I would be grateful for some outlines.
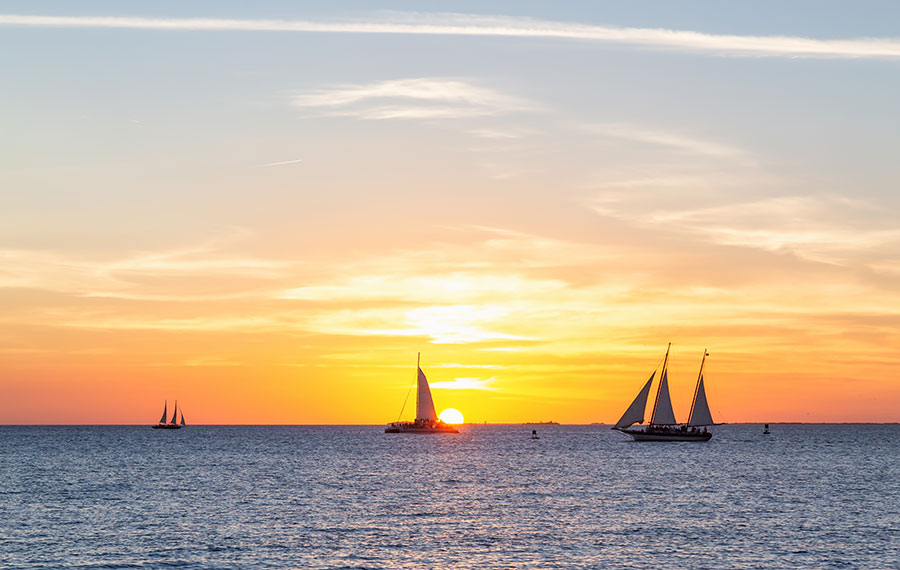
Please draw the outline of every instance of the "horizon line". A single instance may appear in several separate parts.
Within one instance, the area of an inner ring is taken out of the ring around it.
[[[727,426],[790,425],[900,425],[900,420],[877,422],[847,421],[788,421],[781,421],[722,422],[711,427]],[[266,424],[251,423],[247,424],[236,423],[228,424],[187,424],[184,428],[191,427],[382,427],[390,422],[372,424],[368,423],[352,424],[344,423],[324,424],[320,423],[300,424],[284,424],[280,423]],[[564,426],[614,426],[615,423],[592,422],[588,423],[573,423],[557,422],[553,424],[544,424],[532,422],[466,422],[459,424],[452,424],[462,426],[537,426],[541,425],[545,427]],[[151,427],[158,424],[148,423],[114,424],[48,424],[44,423],[26,424],[0,424],[0,428],[17,427]]]

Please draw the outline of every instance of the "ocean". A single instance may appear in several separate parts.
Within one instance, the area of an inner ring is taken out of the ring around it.
[[[301,569],[573,568],[660,569],[900,568],[900,425],[789,425],[771,424],[771,435],[762,435],[762,425],[719,425],[710,443],[637,443],[605,426],[470,425],[457,435],[384,434],[382,426],[190,426],[179,431],[152,430],[146,426],[0,427],[0,569],[69,568]],[[529,439],[534,428],[541,439]]]

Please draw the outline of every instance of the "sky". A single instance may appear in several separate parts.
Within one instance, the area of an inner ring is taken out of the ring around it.
[[[668,375],[677,418],[685,420],[704,349],[709,351],[703,375],[713,417],[722,422],[900,422],[900,163],[895,157],[900,144],[900,6],[893,2],[726,2],[673,0],[664,2],[177,2],[3,2],[0,13],[0,424],[150,424],[177,399],[189,424],[378,424],[398,419],[420,356],[438,409],[458,408],[469,422],[615,423],[672,344]]]

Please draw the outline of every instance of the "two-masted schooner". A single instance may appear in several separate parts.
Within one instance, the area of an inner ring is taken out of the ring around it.
[[[420,367],[420,353],[417,357],[417,377],[416,381],[417,387],[416,414],[414,421],[398,421],[387,424],[384,433],[459,433],[458,429],[438,419],[430,389],[426,376]],[[406,400],[399,415],[402,416]]]
[[[180,429],[181,427],[186,425],[184,418],[183,411],[180,420],[180,424],[176,422],[178,415],[177,399],[175,402],[175,408],[170,422],[167,423],[167,400],[164,404],[164,410],[162,415],[158,424],[151,426],[154,429]]]
[[[647,401],[653,380],[656,374],[655,370],[621,418],[612,429],[628,434],[636,441],[708,441],[712,435],[705,427],[714,425],[707,401],[703,379],[703,368],[708,352],[704,350],[688,421],[682,424],[676,422],[668,387],[667,365],[671,343],[669,343],[664,360],[657,389],[656,400],[653,407],[649,424],[645,427],[631,429],[631,425],[643,423]]]

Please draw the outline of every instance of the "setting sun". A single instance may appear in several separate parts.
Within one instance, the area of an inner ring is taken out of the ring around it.
[[[439,419],[444,422],[448,424],[461,424],[464,422],[464,418],[462,414],[459,410],[453,408],[449,408],[442,411],[439,415]]]

